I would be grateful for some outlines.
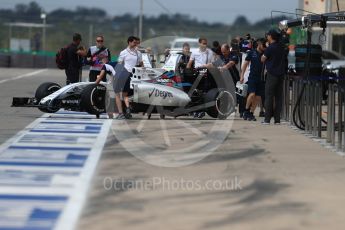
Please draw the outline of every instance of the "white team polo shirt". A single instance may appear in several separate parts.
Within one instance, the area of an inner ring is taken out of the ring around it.
[[[204,51],[202,51],[199,49],[191,54],[190,60],[193,60],[195,68],[197,68],[203,65],[207,64],[212,63],[213,59],[214,59],[214,55],[212,50],[208,48]]]
[[[121,52],[119,56],[118,61],[119,63],[122,62],[124,63],[124,66],[128,72],[132,72],[132,69],[141,62],[142,62],[142,54],[138,51],[135,49],[131,50],[128,48],[127,48]]]

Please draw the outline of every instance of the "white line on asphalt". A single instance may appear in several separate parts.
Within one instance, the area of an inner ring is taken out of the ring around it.
[[[167,127],[165,121],[166,120],[160,119],[160,124],[162,129],[163,135],[166,145],[170,147],[171,146],[171,142],[168,134]]]
[[[30,77],[46,71],[49,69],[42,69],[40,70],[39,70],[32,72],[17,76],[13,78],[8,79],[0,80],[0,84],[3,83],[10,81],[18,80],[24,78]]]
[[[187,129],[189,130],[198,136],[203,138],[207,138],[207,136],[200,130],[185,122],[180,120],[177,120],[178,124],[179,123]]]
[[[147,121],[147,119],[142,119],[139,123],[139,124],[136,129],[138,133],[139,131],[139,134],[142,130],[144,126]]]
[[[60,217],[58,222],[55,228],[57,230],[63,230],[74,229],[77,225],[78,220],[82,213],[82,208],[83,208],[87,198],[87,193],[89,189],[92,177],[93,176],[98,162],[101,156],[103,148],[105,144],[112,122],[113,121],[108,119],[103,121],[103,125],[100,133],[94,144],[87,161],[81,172],[80,179],[76,184],[73,192],[67,205],[64,211]]]

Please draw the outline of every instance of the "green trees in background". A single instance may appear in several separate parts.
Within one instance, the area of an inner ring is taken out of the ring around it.
[[[138,28],[138,16],[134,16],[130,14],[118,15],[111,17],[104,10],[96,8],[79,7],[74,10],[68,9],[58,9],[47,13],[46,23],[54,26],[47,29],[47,42],[46,46],[48,51],[56,51],[62,46],[70,42],[74,32],[78,32],[82,34],[83,38],[83,44],[87,46],[94,43],[94,37],[98,34],[104,34],[106,41],[106,45],[114,52],[119,52],[126,44],[126,38],[130,35],[137,34]],[[271,18],[261,20],[252,25],[245,16],[238,16],[233,23],[229,22],[229,24],[200,22],[193,18],[187,15],[178,14],[170,15],[163,14],[157,17],[144,17],[143,25],[144,23],[143,39],[149,39],[155,36],[176,36],[197,37],[202,36],[207,37],[210,41],[217,40],[221,42],[226,42],[231,38],[238,36],[243,36],[248,33],[251,33],[253,37],[262,37],[272,24]],[[0,48],[8,48],[9,28],[4,23],[13,22],[23,22],[42,23],[40,16],[43,9],[35,2],[31,2],[27,4],[17,4],[14,9],[0,9],[0,35],[2,39],[0,41]],[[35,28],[31,29],[30,34],[27,29],[19,28],[12,28],[12,37],[21,38],[28,38],[28,35],[41,34],[42,28]],[[273,19],[273,24],[276,24],[285,17],[278,16]],[[89,41],[90,28],[92,28],[92,40]],[[227,22],[225,18],[223,22]]]

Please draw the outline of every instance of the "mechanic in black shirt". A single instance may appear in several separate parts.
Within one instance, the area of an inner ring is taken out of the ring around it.
[[[80,82],[81,80],[81,76],[82,58],[86,56],[86,49],[80,45],[82,39],[80,34],[76,32],[73,36],[73,42],[68,46],[67,51],[67,66],[65,70],[66,78],[66,83],[67,85],[73,83]]]
[[[266,64],[267,75],[265,89],[265,118],[262,124],[268,125],[273,115],[275,124],[280,124],[280,118],[282,106],[283,80],[284,76],[286,72],[286,55],[285,50],[283,44],[279,42],[280,36],[280,32],[272,28],[267,34],[267,38],[269,45],[262,56],[261,61]]]

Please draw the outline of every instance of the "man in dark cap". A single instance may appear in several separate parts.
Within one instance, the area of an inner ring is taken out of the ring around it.
[[[252,49],[251,36],[250,34],[246,34],[245,39],[244,38],[241,42],[240,40],[240,52],[245,53],[250,50]]]
[[[280,32],[272,28],[267,34],[267,39],[269,43],[269,47],[265,50],[263,56],[262,54],[261,60],[266,66],[267,74],[265,90],[265,118],[262,124],[268,125],[273,115],[275,124],[280,124],[280,118],[282,105],[283,80],[286,70],[286,60],[284,46],[279,42],[280,36]]]

